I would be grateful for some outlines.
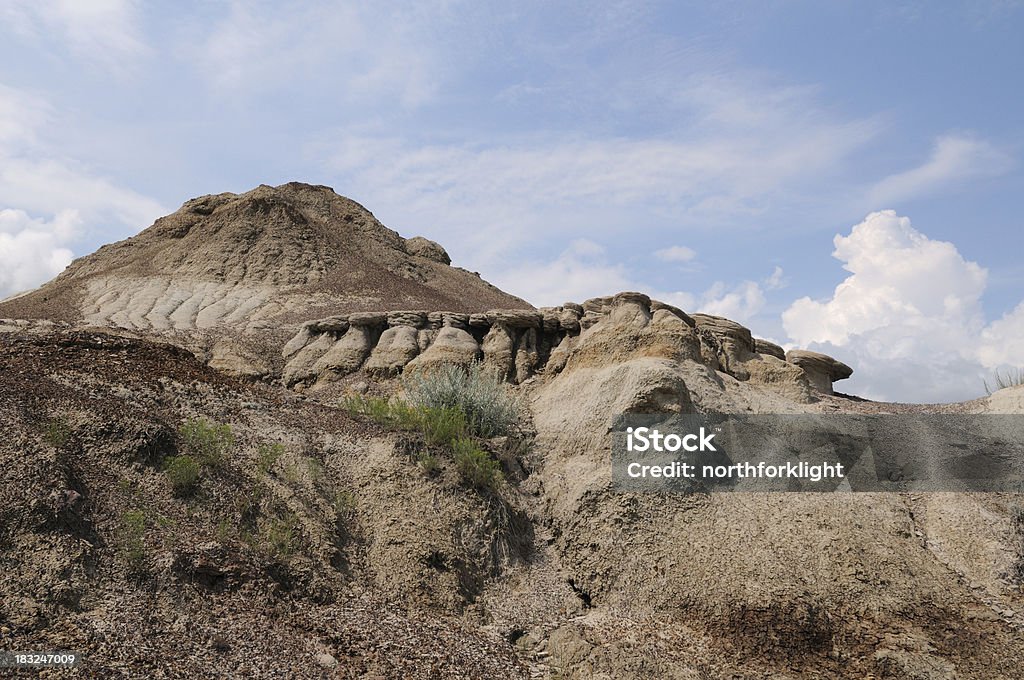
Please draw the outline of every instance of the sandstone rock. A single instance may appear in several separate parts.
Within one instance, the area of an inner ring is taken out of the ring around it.
[[[755,353],[772,356],[784,360],[786,359],[785,353],[784,349],[780,346],[767,340],[756,338],[754,340]]]
[[[469,330],[469,316],[471,315],[454,312],[442,312],[443,325],[462,329],[463,330]]]
[[[286,343],[282,349],[282,354],[283,358],[287,359],[302,349],[314,339],[315,335],[310,329],[309,325],[304,325],[295,336],[294,336]]]
[[[321,333],[328,332],[340,334],[345,332],[349,327],[348,316],[334,316],[305,323],[312,333]]]
[[[499,309],[487,311],[487,318],[491,325],[501,324],[511,328],[527,328],[541,326],[543,319],[542,313],[536,310],[524,309]]]
[[[356,312],[349,315],[347,320],[351,327],[377,327],[384,326],[387,321],[387,314],[380,312]]]
[[[572,308],[563,305],[562,309],[559,314],[559,321],[560,329],[566,332],[574,334],[580,332],[580,317],[583,311],[578,304]]]
[[[406,367],[407,372],[428,369],[444,364],[468,365],[480,357],[480,346],[477,342],[467,331],[449,326],[439,330],[433,342],[425,351],[410,362]]]
[[[417,334],[417,341],[420,351],[420,353],[425,352],[434,341],[438,333],[438,329],[427,328],[419,330]]]
[[[413,237],[405,240],[405,249],[410,255],[423,258],[446,265],[450,265],[451,261],[450,257],[441,245],[431,240],[421,237]]]
[[[349,374],[357,370],[369,356],[377,340],[376,326],[383,323],[384,319],[383,315],[376,315],[376,323],[370,323],[370,316],[360,318],[341,339],[334,343],[328,351],[313,365],[312,370],[322,378]]]
[[[427,326],[429,329],[438,330],[444,325],[444,314],[439,311],[429,312],[427,316]]]
[[[529,328],[522,331],[516,342],[515,365],[515,383],[521,383],[533,375],[538,366],[539,361],[538,340],[538,328]]]
[[[587,300],[582,303],[582,308],[584,312],[593,312],[601,314],[606,313],[610,310],[610,307],[612,296],[592,298]]]
[[[331,334],[323,333],[318,336],[294,355],[287,363],[283,372],[283,380],[286,386],[291,386],[300,383],[314,381],[318,375],[314,367],[318,361],[336,342],[336,337]]]
[[[623,291],[612,296],[611,303],[612,307],[628,303],[633,303],[649,309],[651,304],[651,300],[649,296],[642,293],[630,291]]]
[[[569,310],[575,312],[577,317],[581,316],[584,311],[583,305],[573,302],[566,302],[561,305],[563,310]]]
[[[492,325],[482,343],[483,361],[485,367],[493,371],[503,380],[511,380],[515,366],[514,353],[515,340],[512,331],[504,325]]]
[[[785,354],[787,361],[803,369],[812,387],[825,394],[833,394],[832,382],[848,378],[852,375],[854,369],[828,355],[806,350],[791,350]]]
[[[622,292],[613,296],[611,303],[610,322],[620,324],[628,324],[638,328],[644,327],[651,321],[650,298],[642,293],[630,292]]]
[[[387,313],[386,322],[389,327],[404,326],[419,328],[423,327],[427,321],[427,311],[393,311]]]
[[[718,359],[722,369],[741,380],[748,378],[742,364],[752,358],[754,351],[754,342],[749,329],[733,321],[717,316],[695,313],[692,317],[696,324],[698,332],[709,334],[719,344]]]
[[[400,373],[402,369],[420,353],[417,329],[410,325],[396,325],[384,331],[366,363],[365,368],[369,374],[381,376],[393,376]]]
[[[550,373],[555,373],[559,372],[564,368],[567,361],[576,341],[576,336],[570,335],[566,335],[550,353],[548,360],[544,368],[545,372]]]
[[[750,383],[765,386],[784,397],[798,403],[808,403],[814,400],[809,382],[804,370],[797,366],[773,355],[761,353],[760,357],[749,360],[744,365]]]
[[[682,310],[672,305],[656,300],[651,300],[650,307],[652,313],[661,310],[666,310],[681,319],[681,320],[692,328],[697,327],[692,317]]]
[[[473,327],[487,327],[491,325],[486,314],[480,313],[474,313],[469,316],[469,325]]]

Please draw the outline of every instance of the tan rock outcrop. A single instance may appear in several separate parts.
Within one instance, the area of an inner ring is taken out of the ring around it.
[[[447,326],[439,330],[435,338],[426,351],[415,358],[405,367],[407,371],[428,370],[444,364],[467,365],[479,359],[480,355],[480,347],[476,340],[466,331],[455,327]]]
[[[848,378],[854,373],[852,368],[830,356],[821,353],[805,350],[790,350],[786,355],[786,360],[804,370],[812,387],[825,394],[834,394],[832,382]]]

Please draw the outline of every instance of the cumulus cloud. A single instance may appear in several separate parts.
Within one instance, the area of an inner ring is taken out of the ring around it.
[[[34,287],[40,283],[57,275],[66,268],[73,258],[71,250],[62,246],[72,239],[81,223],[78,213],[73,210],[60,211],[50,222],[31,218],[25,211],[6,209],[0,211],[0,299]]]
[[[555,306],[567,301],[578,301],[626,290],[635,290],[643,288],[630,278],[624,266],[609,262],[605,248],[599,244],[587,239],[576,239],[555,259],[544,263],[521,265],[509,270],[501,271],[490,278],[501,288],[539,306]]]
[[[876,398],[922,401],[946,401],[978,396],[982,377],[1006,360],[1021,356],[1022,344],[1013,334],[1024,325],[1024,311],[1021,307],[987,327],[981,304],[988,272],[978,264],[964,259],[952,243],[933,240],[913,227],[909,219],[889,210],[869,214],[846,235],[836,235],[834,255],[850,273],[828,299],[820,301],[805,297],[794,302],[782,315],[784,329],[796,344],[833,353],[856,368],[854,378],[843,387]]]
[[[58,124],[58,113],[41,97],[0,84],[0,243],[0,297],[39,285],[63,269],[70,262],[75,242],[100,226],[108,228],[118,225],[133,232],[149,224],[159,215],[167,212],[158,202],[118,185],[75,159],[67,158],[48,144],[46,139],[49,126]]]
[[[869,193],[868,200],[873,205],[886,204],[916,197],[949,187],[959,182],[980,177],[999,175],[1011,168],[1013,164],[1012,157],[989,142],[968,135],[950,134],[937,139],[929,159],[918,167],[886,177],[873,187]]]

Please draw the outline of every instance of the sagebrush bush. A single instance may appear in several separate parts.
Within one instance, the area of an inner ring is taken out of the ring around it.
[[[139,574],[145,570],[146,557],[144,540],[144,536],[147,523],[147,518],[145,512],[141,510],[132,510],[124,513],[121,518],[121,532],[122,550],[130,573]]]
[[[501,480],[502,476],[500,464],[470,438],[459,438],[452,443],[452,449],[457,471],[464,482],[470,486],[480,489],[495,489]]]
[[[465,434],[468,428],[465,414],[457,408],[436,408],[412,405],[399,399],[388,400],[375,397],[366,398],[357,395],[346,397],[344,407],[352,413],[366,416],[378,423],[401,430],[420,431],[428,443],[439,446],[449,446],[453,440]]]
[[[196,458],[202,465],[215,467],[220,465],[223,461],[224,457],[234,444],[234,436],[229,425],[214,423],[202,418],[186,420],[179,429],[185,449]]]
[[[191,494],[197,486],[201,470],[200,464],[193,458],[187,454],[173,457],[166,462],[165,472],[171,484],[173,493],[178,496],[186,496]]]
[[[266,476],[280,457],[285,453],[285,447],[279,443],[263,444],[258,448],[257,455],[257,469],[260,476]]]
[[[472,433],[485,438],[507,434],[519,419],[521,408],[519,403],[510,393],[503,381],[496,375],[483,369],[479,363],[474,363],[465,368],[450,364],[443,365],[429,372],[420,372],[407,376],[403,382],[406,398],[410,404],[423,408],[441,410],[456,409],[464,414],[467,426]]]

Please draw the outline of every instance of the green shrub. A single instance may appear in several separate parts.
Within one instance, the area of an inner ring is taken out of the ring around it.
[[[176,496],[183,497],[192,494],[197,486],[201,470],[199,463],[189,455],[180,455],[169,459],[165,467],[165,472],[171,484],[173,492]]]
[[[428,443],[439,446],[449,446],[453,440],[465,434],[468,430],[465,413],[457,408],[437,408],[426,406],[415,406],[399,399],[387,400],[380,398],[366,398],[359,396],[350,396],[344,401],[345,408],[354,414],[363,415],[381,424],[401,430],[418,431],[423,434]]]
[[[500,464],[484,451],[470,438],[459,438],[452,443],[452,448],[457,470],[464,482],[470,486],[480,489],[495,489],[502,478]]]
[[[138,574],[144,571],[146,559],[144,537],[147,521],[145,512],[141,510],[133,510],[124,513],[121,518],[121,539],[123,553],[130,573]]]
[[[439,461],[436,456],[428,453],[420,453],[417,457],[417,463],[426,475],[430,477],[436,476],[441,471],[441,466]]]
[[[68,441],[71,435],[71,429],[65,420],[60,417],[56,417],[49,420],[45,425],[43,437],[46,442],[55,448],[61,449]]]
[[[225,455],[234,444],[234,437],[229,425],[214,423],[202,418],[188,420],[181,426],[180,431],[185,449],[194,456],[201,465],[213,467],[219,466],[223,461]]]
[[[270,553],[279,558],[288,558],[295,552],[297,545],[297,533],[298,521],[294,514],[289,513],[283,518],[275,518],[270,520],[265,527],[263,536],[265,544]]]
[[[424,409],[445,410],[456,409],[463,412],[469,431],[483,437],[491,437],[507,434],[519,419],[521,407],[498,376],[484,370],[479,363],[473,363],[468,368],[447,364],[429,372],[418,372],[406,377],[403,384],[409,403]]]
[[[270,471],[278,460],[285,452],[285,447],[279,443],[265,444],[260,445],[257,451],[257,471],[261,477],[268,475]]]
[[[984,386],[987,394],[990,395],[994,392],[1009,387],[1018,386],[1024,384],[1024,369],[1020,368],[1007,370],[1005,374],[997,370],[994,374],[994,385],[990,386],[987,380],[984,381]]]
[[[455,441],[465,435],[467,431],[466,415],[456,408],[433,408],[425,407],[420,412],[420,430],[428,444],[439,446],[452,446]]]

